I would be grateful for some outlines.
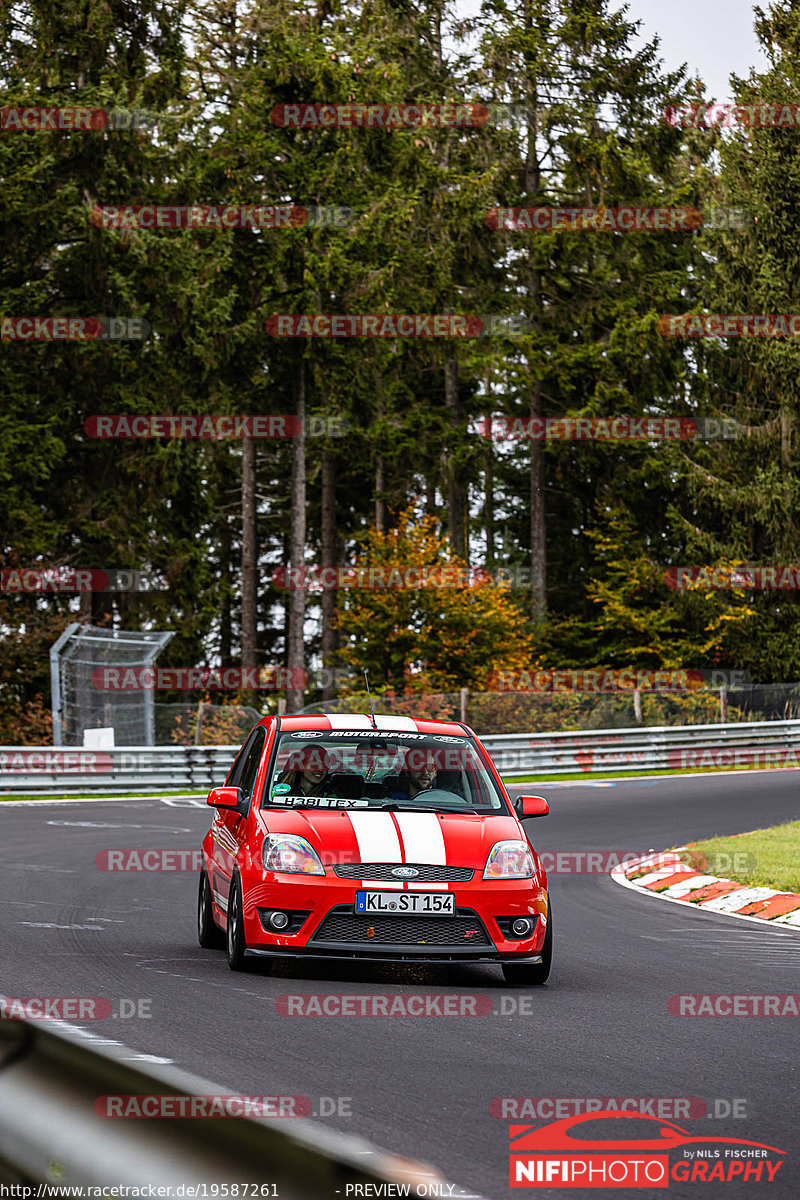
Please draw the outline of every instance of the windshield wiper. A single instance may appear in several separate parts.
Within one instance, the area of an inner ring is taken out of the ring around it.
[[[468,807],[454,806],[450,807],[443,805],[432,805],[428,806],[410,803],[402,804],[393,801],[379,805],[380,811],[426,812],[435,812],[451,814],[460,814],[477,815],[474,809]]]

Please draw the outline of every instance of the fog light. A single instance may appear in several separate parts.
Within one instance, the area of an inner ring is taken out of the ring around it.
[[[521,918],[515,920],[512,924],[512,932],[519,937],[523,937],[531,933],[533,928],[533,924],[531,920],[527,918]]]
[[[279,911],[273,911],[269,917],[269,923],[271,927],[277,930],[285,929],[289,922],[289,918],[285,912]]]

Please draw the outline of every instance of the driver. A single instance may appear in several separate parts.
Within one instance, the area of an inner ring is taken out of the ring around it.
[[[415,747],[406,751],[404,768],[398,776],[398,786],[391,798],[399,801],[413,799],[421,792],[431,790],[437,786],[438,775],[434,750]]]

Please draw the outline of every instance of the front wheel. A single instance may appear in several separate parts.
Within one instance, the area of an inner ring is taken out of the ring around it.
[[[203,869],[200,874],[198,897],[197,924],[197,933],[199,945],[203,948],[221,948],[224,939],[222,932],[216,924],[213,917],[211,891],[207,872]]]
[[[542,960],[541,964],[504,964],[502,968],[505,981],[510,984],[517,985],[530,985],[537,986],[545,984],[550,974],[552,958],[553,932],[552,903],[548,901],[547,927],[541,954]]]
[[[239,875],[234,875],[230,892],[227,914],[227,931],[226,940],[228,965],[232,971],[245,971],[249,965],[245,957],[246,947],[244,933],[242,891]]]

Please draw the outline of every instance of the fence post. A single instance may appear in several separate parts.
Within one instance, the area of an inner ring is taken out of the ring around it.
[[[635,688],[633,693],[634,713],[635,719],[638,724],[641,724],[643,720],[641,696],[641,691],[638,687]]]
[[[469,694],[469,688],[463,686],[460,690],[460,718],[462,723],[467,724],[467,718]]]
[[[720,687],[720,715],[721,723],[727,723],[728,718],[727,707],[727,690],[724,685]]]

